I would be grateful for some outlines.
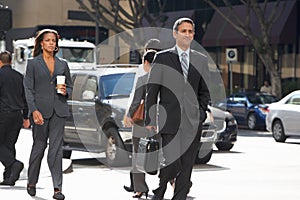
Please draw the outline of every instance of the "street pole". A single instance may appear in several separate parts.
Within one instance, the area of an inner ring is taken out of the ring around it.
[[[230,94],[234,93],[233,92],[233,77],[232,66],[232,62],[229,62],[230,74]]]
[[[100,58],[99,54],[99,52],[100,54],[98,45],[99,43],[99,22],[98,24],[99,16],[99,0],[95,0],[96,15],[97,19],[95,25],[95,38],[96,54],[96,62],[97,64],[101,63],[99,61],[99,56]]]

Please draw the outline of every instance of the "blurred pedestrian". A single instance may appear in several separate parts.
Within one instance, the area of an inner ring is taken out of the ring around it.
[[[52,177],[54,192],[53,198],[56,199],[62,200],[66,197],[62,193],[62,180],[63,136],[66,117],[69,115],[69,111],[67,101],[68,96],[70,96],[72,92],[72,82],[68,65],[66,61],[59,58],[56,55],[59,49],[58,44],[59,36],[56,30],[49,29],[43,29],[36,34],[33,55],[33,59],[28,60],[24,83],[25,87],[25,93],[29,108],[29,112],[33,121],[33,144],[29,161],[27,191],[29,195],[34,196],[36,195],[36,186],[39,176],[41,164],[47,144],[49,138],[49,145],[47,161]],[[65,77],[65,83],[58,84],[58,77]]]
[[[149,39],[146,43],[144,47],[145,51],[152,50],[154,50],[158,52],[159,51],[162,49],[161,44],[159,39],[155,38],[150,38],[152,39]]]
[[[160,40],[156,38],[150,38],[146,43],[144,47],[144,53],[145,53],[149,50],[153,50],[157,52],[161,50],[161,47]],[[124,189],[129,192],[133,192],[134,190],[133,183],[132,170],[130,173],[130,186],[124,186]],[[149,73],[145,70],[144,60],[143,63],[139,65],[139,69],[141,72],[136,73],[144,75]],[[125,118],[128,116],[125,116],[124,121],[128,119]],[[152,61],[151,59],[151,61],[150,64]]]
[[[260,89],[260,92],[264,92],[267,93],[272,94],[272,88],[269,83],[269,81],[265,80],[263,85]]]
[[[133,127],[133,135],[132,139],[133,143],[133,154],[132,169],[130,173],[131,185],[130,187],[124,186],[125,191],[134,191],[135,193],[132,198],[140,198],[144,193],[147,199],[149,189],[145,180],[145,173],[138,171],[136,167],[135,161],[139,143],[140,138],[149,136],[149,132],[145,129],[143,120],[136,122],[133,121],[132,117],[135,111],[136,111],[142,100],[144,101],[146,93],[146,85],[148,77],[148,74],[151,68],[151,64],[156,53],[156,50],[147,50],[143,56],[143,66],[146,74],[138,78],[136,85],[134,96],[127,115],[125,118],[125,126],[129,127]]]
[[[156,54],[149,76],[147,87],[145,110],[145,125],[148,130],[154,130],[162,137],[162,142],[164,162],[160,169],[159,178],[159,187],[153,191],[152,200],[162,200],[163,198],[169,181],[176,179],[174,193],[172,200],[185,200],[189,191],[191,184],[191,176],[193,165],[197,155],[202,129],[202,124],[206,117],[206,111],[210,97],[208,88],[205,79],[209,77],[207,56],[190,48],[192,40],[193,42],[195,26],[193,21],[188,18],[180,18],[174,23],[173,30],[173,36],[177,44],[173,48],[161,51]],[[159,105],[156,104],[159,98]]]
[[[3,180],[0,185],[6,185],[13,186],[18,179],[22,170],[24,166],[22,162],[16,159],[16,152],[15,145],[17,141],[20,131],[22,127],[28,128],[30,124],[28,117],[28,110],[26,101],[25,96],[23,84],[23,76],[18,72],[12,68],[11,63],[12,57],[9,51],[4,51],[0,53],[0,120],[0,162],[4,165],[5,169],[3,176]]]

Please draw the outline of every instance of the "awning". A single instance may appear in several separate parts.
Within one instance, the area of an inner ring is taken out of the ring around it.
[[[250,45],[251,43],[248,39],[239,32],[233,28],[233,26],[226,21],[219,13],[215,12],[213,17],[209,24],[202,40],[202,45],[206,47],[227,46],[237,46]],[[273,25],[271,33],[270,44],[288,44],[296,42],[297,34],[297,9],[295,0],[290,0],[292,1],[288,1],[285,9],[281,16]],[[257,19],[253,12],[250,15],[251,23],[250,21],[250,26],[254,33],[259,36],[261,34],[261,30]],[[246,7],[242,5],[240,6],[233,6],[234,10],[242,20],[246,18]],[[268,3],[265,15],[267,17],[269,16],[275,3],[275,2]],[[223,7],[219,9],[230,18],[233,19],[231,15],[230,9],[226,7]],[[284,2],[281,2],[278,9],[283,8]]]
[[[158,27],[163,27],[161,28],[169,29],[172,31],[173,26],[176,20],[182,17],[188,17],[192,19],[194,18],[194,16],[195,10],[181,10],[183,11],[169,12],[164,12],[161,17],[159,21],[156,22]],[[143,27],[147,27],[151,26],[147,21],[145,18],[143,18],[142,23]]]
[[[195,11],[193,10],[186,10],[182,11],[172,12],[167,12],[163,13],[160,19],[157,23],[156,26],[158,27],[153,27],[148,23],[146,19],[143,19],[142,22],[143,28],[145,32],[145,40],[147,40],[151,38],[156,38],[160,40],[161,42],[161,47],[162,49],[169,48],[175,45],[175,41],[173,37],[172,32],[173,26],[176,20],[182,17],[188,17],[192,19],[194,18]]]

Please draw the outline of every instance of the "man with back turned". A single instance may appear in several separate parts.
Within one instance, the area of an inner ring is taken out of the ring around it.
[[[28,117],[28,111],[25,96],[23,84],[23,76],[18,72],[12,69],[11,63],[12,59],[11,54],[7,51],[3,51],[5,52],[0,52],[0,159],[1,163],[5,166],[5,170],[3,174],[4,181],[0,183],[0,185],[6,185],[13,186],[18,179],[21,172],[24,166],[22,162],[18,161],[15,157],[16,155],[15,144],[18,138],[20,130],[22,127],[28,128],[30,124]]]

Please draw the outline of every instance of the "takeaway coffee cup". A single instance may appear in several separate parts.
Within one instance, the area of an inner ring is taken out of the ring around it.
[[[65,84],[65,76],[63,75],[57,75],[56,79],[57,77],[57,93],[63,93],[60,88],[61,88],[62,85]]]

